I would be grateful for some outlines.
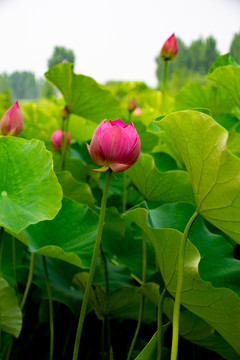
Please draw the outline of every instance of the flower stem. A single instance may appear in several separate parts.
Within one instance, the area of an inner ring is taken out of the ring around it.
[[[165,113],[166,109],[165,111],[166,103],[166,98],[167,82],[168,65],[168,61],[166,59],[164,62],[163,76],[162,91],[162,113]]]
[[[28,294],[32,280],[34,271],[35,258],[35,254],[33,253],[31,253],[30,263],[30,267],[29,271],[28,278],[25,290],[21,303],[20,307],[21,311],[23,310]]]
[[[62,133],[61,146],[61,150],[60,167],[60,171],[63,171],[64,169],[65,163],[65,159],[67,147],[67,136],[69,121],[69,117],[67,117],[67,119],[62,118]]]
[[[20,309],[22,312],[27,298],[30,287],[31,284],[34,271],[35,258],[35,254],[33,253],[31,253],[30,264],[28,277],[26,287],[23,296],[20,306]],[[5,360],[9,360],[13,346],[14,340],[14,338],[12,337],[9,344],[8,349],[7,355]]]
[[[125,213],[126,211],[127,195],[127,175],[125,171],[123,174],[123,185],[122,200],[122,212]]]
[[[15,238],[16,237],[12,236],[12,248],[13,260],[14,276],[16,289],[16,293],[18,293],[18,288],[17,273],[16,266],[17,268],[16,263],[16,251],[15,242]]]
[[[184,270],[184,257],[186,244],[190,229],[199,214],[196,210],[194,213],[187,224],[183,235],[180,243],[178,259],[178,265],[177,284],[173,314],[173,328],[172,339],[171,356],[171,360],[177,360],[178,347],[179,329],[179,321],[180,311],[181,295],[183,282]]]
[[[106,209],[107,197],[111,176],[111,170],[107,170],[106,176],[105,185],[102,198],[101,207],[98,226],[96,240],[94,249],[90,268],[86,287],[85,289],[84,296],[81,308],[78,326],[76,336],[73,355],[73,360],[77,360],[83,325],[87,307],[91,287],[95,271],[97,260],[101,242],[103,228]]]
[[[54,330],[53,311],[53,302],[51,289],[49,277],[47,267],[46,261],[46,257],[44,256],[42,256],[44,272],[46,283],[48,296],[49,304],[49,311],[50,329],[50,347],[49,360],[52,360],[53,358],[54,346]]]
[[[157,316],[157,328],[158,326],[157,339],[158,348],[157,353],[157,360],[161,360],[162,350],[162,321],[163,305],[163,301],[166,293],[166,289],[164,288],[159,298]]]
[[[133,352],[134,348],[140,329],[143,316],[144,302],[144,297],[145,296],[141,295],[140,302],[138,317],[138,321],[134,336],[132,341],[128,355],[127,360],[130,360]],[[147,246],[146,235],[143,231],[142,236],[142,283],[143,285],[146,281],[147,258]]]
[[[2,251],[3,245],[2,240],[4,231],[4,227],[0,227],[0,270],[1,268],[2,255]],[[2,275],[1,273],[1,269],[0,271],[0,275]]]
[[[4,227],[0,227],[0,276],[2,276],[1,269],[2,253],[2,248],[3,248],[2,244],[2,240],[4,231]],[[1,352],[1,346],[2,340],[2,336],[1,321],[0,322],[0,354]],[[1,318],[1,307],[0,309],[0,320]]]
[[[111,358],[110,357],[111,339],[110,320],[108,315],[106,312],[105,317],[103,322],[102,331],[102,344],[104,344],[105,344],[105,324],[106,322],[106,326],[107,348],[107,359]],[[104,272],[105,286],[107,297],[109,293],[109,279],[108,270],[107,259],[104,250],[102,242],[100,245],[100,250],[101,260],[104,266]],[[104,349],[104,345],[103,345],[103,349]]]

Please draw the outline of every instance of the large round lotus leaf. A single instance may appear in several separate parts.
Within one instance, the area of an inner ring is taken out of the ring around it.
[[[40,221],[53,219],[61,208],[62,190],[53,169],[52,156],[50,152],[46,151],[44,144],[38,140],[34,140],[28,141],[20,138],[10,137],[0,137],[0,225],[9,230],[18,233],[31,224],[37,223]]]
[[[0,329],[16,337],[18,337],[20,333],[22,325],[22,315],[18,303],[17,297],[14,291],[3,278],[0,277]]]
[[[197,212],[202,215],[205,219],[221,230],[240,244],[240,159],[231,153],[227,147],[228,132],[211,118],[207,115],[196,111],[180,111],[168,115],[161,120],[157,122],[158,126],[166,132],[167,144],[178,161],[185,166],[189,174],[197,205]]]
[[[103,86],[98,84],[93,78],[83,75],[78,75],[73,72],[73,63],[60,63],[53,66],[45,73],[45,77],[60,90],[64,97],[70,112],[71,113],[98,123],[104,119],[116,119],[121,117],[121,111],[120,102],[108,89]]]

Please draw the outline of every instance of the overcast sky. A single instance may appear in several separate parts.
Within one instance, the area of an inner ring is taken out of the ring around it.
[[[103,83],[108,80],[115,80],[144,81],[151,86],[155,86],[157,82],[155,73],[156,69],[155,58],[158,54],[164,42],[173,32],[188,45],[200,37],[204,39],[212,34],[217,41],[217,47],[222,54],[229,51],[231,41],[235,33],[240,32],[240,0],[116,0],[0,0],[0,73],[26,70],[33,71],[37,77],[41,77],[47,69],[47,59],[52,55],[54,46],[64,46],[74,51],[76,57],[75,72],[94,77],[98,82]]]

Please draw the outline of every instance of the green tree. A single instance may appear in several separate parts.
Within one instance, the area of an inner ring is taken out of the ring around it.
[[[50,98],[50,97],[55,95],[56,93],[56,89],[48,80],[44,79],[42,83],[41,92],[41,96],[45,98]]]
[[[237,62],[240,64],[240,32],[235,34],[231,44],[230,49],[231,54],[234,58],[236,61]]]
[[[217,51],[216,40],[212,37],[208,37],[206,40],[205,44],[204,55],[204,73],[205,75],[208,71],[211,65],[215,62],[217,58],[220,54],[218,50]]]
[[[71,50],[69,50],[64,47],[56,46],[54,49],[53,55],[49,58],[48,63],[48,67],[50,67],[62,62],[70,62],[74,63],[75,59],[75,56],[73,51]]]
[[[39,95],[39,87],[34,74],[31,72],[24,71],[22,72],[17,72],[19,71],[12,73],[9,78],[10,78],[10,83],[13,94],[14,99],[33,99],[38,97]]]
[[[11,85],[9,76],[5,73],[4,73],[0,75],[0,92],[5,92],[3,91],[7,90],[11,92]]]

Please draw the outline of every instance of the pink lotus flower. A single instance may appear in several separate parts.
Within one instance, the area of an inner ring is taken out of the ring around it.
[[[135,98],[133,98],[128,104],[128,108],[129,112],[132,112],[136,109],[137,105]]]
[[[3,135],[17,136],[22,132],[23,126],[23,119],[19,105],[17,101],[6,111],[6,112],[2,117],[1,121],[0,122],[0,133]]]
[[[141,115],[142,113],[141,108],[137,107],[136,108],[134,111],[134,114],[137,115]]]
[[[178,52],[178,45],[177,40],[174,34],[172,34],[165,42],[163,46],[160,54],[162,59],[165,61],[172,60],[174,60]]]
[[[53,146],[56,150],[61,150],[62,140],[65,134],[66,133],[61,131],[63,130],[59,129],[55,131],[54,131],[51,138],[51,142]],[[70,145],[71,141],[71,136],[69,132],[67,132],[67,145]]]
[[[101,168],[94,171],[106,172],[110,168],[114,172],[123,172],[133,165],[138,159],[141,149],[140,139],[136,130],[134,127],[133,123],[125,124],[121,119],[107,122],[105,118],[97,127],[93,135],[90,145],[87,144],[88,150],[93,161],[97,164],[104,166]]]

